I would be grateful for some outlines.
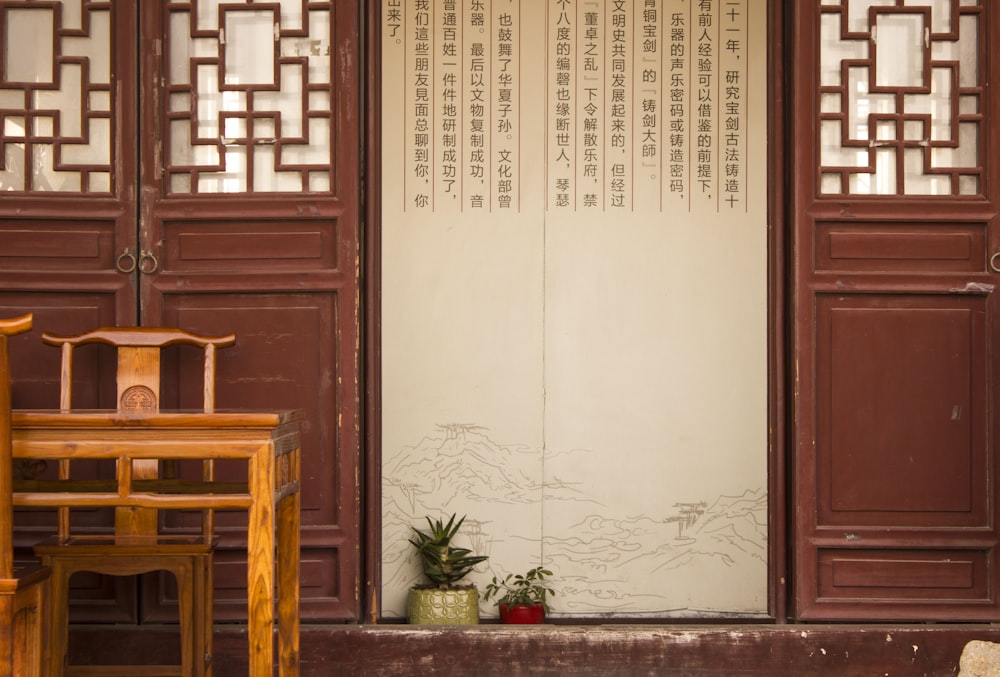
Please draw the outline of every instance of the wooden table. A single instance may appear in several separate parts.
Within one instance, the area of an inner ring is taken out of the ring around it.
[[[234,488],[231,482],[186,482],[183,491],[172,490],[165,481],[118,484],[107,487],[92,485],[85,490],[59,491],[55,479],[47,492],[38,488],[14,492],[14,505],[24,507],[57,507],[69,504],[107,507],[128,506],[249,511],[248,541],[248,613],[251,677],[272,676],[275,596],[277,592],[279,675],[293,677],[299,674],[300,421],[304,418],[302,411],[219,411],[212,413],[169,411],[132,416],[114,411],[83,411],[13,410],[12,415],[12,457],[53,461],[68,459],[244,459],[247,463],[247,482]]]

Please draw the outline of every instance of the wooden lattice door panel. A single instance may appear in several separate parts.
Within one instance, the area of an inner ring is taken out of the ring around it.
[[[820,152],[819,156],[820,194],[830,196],[917,195],[976,196],[982,191],[983,166],[980,158],[983,136],[985,81],[980,67],[984,10],[983,3],[930,0],[923,2],[847,2],[820,2],[823,8],[818,18],[820,52],[818,80]]]
[[[996,206],[996,140],[990,130],[999,99],[985,86],[996,65],[990,46],[998,36],[998,13],[990,2],[940,0],[871,2],[819,0],[795,4],[793,172],[793,336],[798,395],[794,410],[794,615],[803,620],[998,620],[1000,603],[993,589],[997,560],[996,417],[991,408],[1000,378],[993,347],[998,326],[994,288],[1000,277],[989,261],[1000,245]]]
[[[359,2],[280,3],[237,0],[117,0],[111,3],[18,1],[0,7],[0,40],[17,35],[33,48],[17,54],[0,83],[5,121],[0,186],[6,191],[0,205],[0,311],[35,312],[35,330],[13,346],[25,357],[14,368],[16,406],[57,406],[58,356],[39,342],[41,332],[72,334],[107,325],[178,326],[197,333],[237,333],[238,345],[218,363],[219,407],[302,408],[308,413],[303,427],[302,618],[345,621],[359,616],[358,394],[360,389],[358,278],[360,92]],[[138,618],[153,621],[175,617],[170,584],[151,575],[128,596],[100,580],[82,581],[76,619]],[[237,620],[245,616],[245,518],[235,513],[217,518],[221,537],[216,576],[216,619]],[[84,356],[77,367],[92,375],[77,390],[82,403],[108,407],[107,355]],[[52,525],[49,516],[19,514],[19,545],[27,547]],[[197,376],[169,367],[167,398],[182,405]],[[37,161],[37,168],[15,163],[20,158]],[[187,528],[182,516],[171,527]]]
[[[143,136],[142,175],[147,178],[149,214],[142,235],[159,264],[156,274],[141,276],[142,323],[184,327],[210,333],[225,325],[240,338],[235,360],[220,361],[218,395],[220,405],[304,408],[302,521],[303,527],[303,618],[343,620],[357,617],[359,510],[357,479],[359,383],[358,328],[359,133],[357,3],[184,2],[169,0],[155,13],[142,10],[143,37],[161,48],[144,53],[142,82],[163,82],[157,96],[143,96],[142,119],[160,120],[159,139]],[[243,563],[242,544],[245,533],[239,515],[218,516],[222,542],[217,552],[217,618],[242,615],[239,584]]]

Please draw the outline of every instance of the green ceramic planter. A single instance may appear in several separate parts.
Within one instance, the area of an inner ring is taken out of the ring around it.
[[[468,586],[463,588],[453,589],[429,588],[411,588],[409,592],[408,605],[408,620],[410,624],[431,625],[463,625],[479,623],[479,595],[475,586]]]

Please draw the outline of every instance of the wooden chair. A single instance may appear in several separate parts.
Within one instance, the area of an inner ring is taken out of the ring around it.
[[[162,516],[156,508],[128,506],[115,508],[114,534],[79,534],[71,528],[70,512],[71,502],[59,508],[58,535],[37,545],[34,551],[52,571],[49,643],[49,675],[80,674],[99,675],[211,675],[213,582],[212,571],[214,539],[212,510],[201,512],[201,533],[193,535],[165,534],[160,526]],[[69,581],[73,573],[85,571],[121,576],[161,570],[173,573],[177,580],[182,662],[177,666],[128,666],[102,666],[97,673],[93,667],[67,665]],[[72,374],[74,349],[85,344],[107,344],[117,349],[117,410],[122,417],[137,418],[159,412],[161,351],[167,346],[187,344],[204,350],[203,411],[214,412],[216,349],[234,344],[236,336],[206,337],[171,328],[104,328],[74,336],[43,335],[43,342],[62,348],[60,409],[66,412],[72,410]],[[118,495],[132,497],[142,490],[142,482],[168,482],[159,471],[170,462],[163,459],[118,458],[116,476]],[[59,462],[59,481],[72,483],[70,460]],[[214,481],[213,461],[203,461],[202,481]]]
[[[41,676],[46,603],[50,570],[46,567],[38,566],[20,567],[13,564],[12,510],[12,472],[10,415],[11,409],[8,336],[28,331],[32,326],[31,314],[22,317],[0,321],[0,677]]]

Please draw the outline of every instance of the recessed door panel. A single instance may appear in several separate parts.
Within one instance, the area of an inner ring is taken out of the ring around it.
[[[990,466],[986,452],[986,367],[987,343],[986,317],[987,295],[824,294],[817,297],[817,464],[818,526],[858,525],[883,526],[944,526],[989,527],[987,495]]]

